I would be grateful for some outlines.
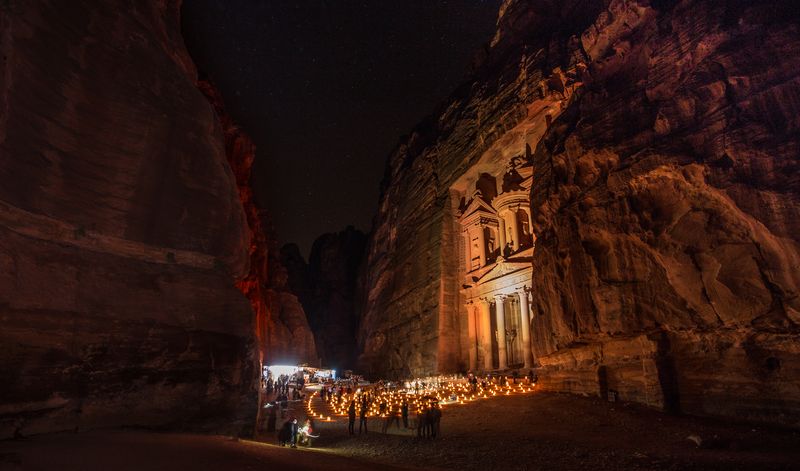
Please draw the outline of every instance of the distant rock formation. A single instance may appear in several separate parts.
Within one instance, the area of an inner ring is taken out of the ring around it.
[[[501,7],[497,32],[471,79],[409,136],[390,158],[368,254],[363,315],[359,335],[362,366],[377,375],[403,376],[467,370],[485,329],[497,354],[497,315],[527,296],[534,364],[538,365],[541,388],[606,395],[676,411],[794,425],[800,423],[800,296],[800,187],[796,178],[800,145],[800,50],[798,12],[792,1],[740,2],[717,0],[506,0]],[[474,192],[487,182],[500,181],[516,158],[525,157],[528,146],[533,170],[529,205],[533,232],[532,277],[520,291],[524,296],[487,292],[481,299],[488,307],[476,314],[467,296],[489,278],[509,275],[515,264],[496,254],[497,221],[475,220],[486,228],[475,237],[459,222],[465,202],[478,195],[488,203],[480,210],[490,215],[493,196]],[[493,256],[471,259],[470,250],[476,251]]]
[[[313,244],[308,263],[305,262],[296,245],[287,243],[281,250],[282,264],[287,267],[291,291],[299,296],[315,338],[322,365],[340,370],[351,369],[356,367],[357,347],[356,334],[358,323],[358,316],[356,303],[358,271],[363,257],[366,240],[366,235],[349,225],[344,231],[321,235]]]
[[[282,253],[274,237],[269,237],[269,263],[270,269],[266,293],[273,321],[269,324],[267,340],[269,351],[269,364],[307,364],[313,366],[319,366],[320,361],[318,349],[313,332],[309,325],[309,317],[297,294],[290,287],[290,273],[282,261]]]

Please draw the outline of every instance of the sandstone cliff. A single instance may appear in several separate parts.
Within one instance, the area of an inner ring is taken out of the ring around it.
[[[264,365],[281,364],[318,363],[318,358],[314,339],[300,301],[288,290],[286,272],[281,262],[276,240],[269,235],[273,232],[267,221],[266,213],[257,208],[251,184],[251,173],[255,155],[255,146],[250,137],[239,128],[225,109],[223,98],[217,88],[206,78],[196,84],[212,105],[221,125],[224,137],[226,156],[235,176],[239,196],[245,212],[250,237],[249,254],[249,270],[244,276],[236,281],[236,285],[249,300],[254,312],[254,329],[259,362]]]
[[[267,285],[266,295],[274,320],[271,325],[268,340],[271,358],[271,364],[308,364],[312,366],[319,366],[320,359],[314,333],[310,327],[307,311],[299,298],[299,294],[291,288],[291,269],[284,265],[282,250],[278,249],[278,241],[270,237],[269,244],[269,260],[270,272]]]
[[[255,365],[251,307],[233,283],[248,271],[249,231],[215,112],[195,86],[196,73],[180,37],[178,2],[73,1],[9,1],[0,10],[0,219],[0,383],[0,438],[49,431],[120,425],[223,429],[237,432],[255,415]]]
[[[357,348],[356,334],[358,323],[356,293],[358,270],[363,258],[366,236],[361,232],[351,226],[337,233],[324,234],[314,241],[308,263],[303,260],[296,245],[286,245],[281,250],[281,258],[288,271],[290,288],[300,299],[312,330],[321,361],[324,366],[342,371],[356,368]]]
[[[620,398],[689,413],[727,416],[795,425],[800,422],[798,319],[800,189],[797,178],[800,95],[798,13],[790,1],[758,2],[710,0],[568,1],[508,0],[501,7],[497,33],[474,76],[391,156],[367,264],[367,296],[361,330],[362,362],[378,373],[403,374],[464,369],[465,328],[461,316],[452,190],[462,175],[531,146],[534,171],[531,204],[536,247],[533,257],[531,336],[542,388],[603,395],[614,389]]]

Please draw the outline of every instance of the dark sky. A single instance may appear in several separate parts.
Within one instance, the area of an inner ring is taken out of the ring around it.
[[[492,38],[500,0],[382,0],[360,1],[336,0],[185,0],[182,9],[183,35],[196,64],[220,87],[229,112],[254,141],[258,149],[253,179],[258,204],[270,212],[280,243],[296,242],[306,257],[314,239],[324,233],[338,231],[350,224],[368,232],[377,206],[379,185],[387,157],[402,136],[437,106],[466,77],[475,52]]]

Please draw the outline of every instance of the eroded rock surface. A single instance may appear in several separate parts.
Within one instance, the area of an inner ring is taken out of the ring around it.
[[[622,397],[676,410],[796,424],[800,417],[798,319],[800,278],[798,169],[800,88],[797,10],[787,2],[764,4],[741,2],[686,1],[682,2],[613,2],[580,37],[588,62],[586,84],[537,149],[532,197],[538,241],[534,265],[536,353],[544,369],[545,387],[586,392],[617,390]]]
[[[249,231],[215,112],[195,86],[196,73],[180,37],[178,2],[73,1],[9,1],[0,10],[0,219],[0,381],[0,438],[51,431],[122,425],[222,430],[237,433],[255,416],[256,368],[251,307],[233,283],[248,271]]]
[[[531,337],[542,388],[605,395],[612,389],[619,398],[688,413],[718,415],[795,425],[800,422],[798,285],[800,281],[798,167],[798,110],[800,103],[798,12],[792,2],[676,1],[587,1],[508,0],[501,7],[498,30],[473,77],[391,156],[374,232],[368,251],[365,309],[360,332],[363,365],[376,372],[401,375],[466,370],[466,337],[453,192],[462,176],[531,147],[534,170],[531,205],[536,246],[533,257]]]
[[[249,248],[249,271],[236,281],[236,286],[250,301],[254,314],[254,329],[259,362],[263,365],[308,363],[314,365],[319,361],[312,334],[302,307],[298,299],[288,291],[286,271],[281,262],[276,240],[271,236],[272,230],[265,212],[259,209],[255,202],[251,181],[251,174],[255,156],[255,145],[249,136],[237,126],[225,109],[223,97],[217,88],[207,79],[198,81],[198,87],[213,106],[221,125],[224,137],[226,156],[235,176],[238,192],[246,217],[250,243]]]
[[[356,368],[357,348],[356,334],[358,323],[358,316],[356,303],[358,271],[363,257],[366,240],[366,235],[349,225],[345,230],[320,236],[313,244],[308,263],[304,261],[296,245],[289,244],[281,248],[281,262],[287,268],[289,285],[292,292],[299,297],[314,335],[315,341],[322,365],[342,371]]]

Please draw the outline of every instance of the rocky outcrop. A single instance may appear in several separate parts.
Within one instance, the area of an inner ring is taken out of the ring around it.
[[[270,270],[265,297],[269,305],[273,320],[269,326],[268,337],[271,364],[307,364],[313,366],[319,366],[320,360],[314,334],[309,324],[307,313],[296,292],[291,289],[291,271],[283,263],[282,250],[278,250],[278,241],[270,237],[269,244],[269,262]]]
[[[464,369],[464,323],[461,318],[452,190],[466,170],[478,171],[492,160],[517,155],[527,145],[533,149],[532,215],[536,246],[533,257],[531,336],[542,388],[615,396],[671,410],[793,425],[800,423],[798,320],[800,188],[797,181],[800,91],[797,13],[791,2],[742,2],[715,0],[651,1],[587,1],[508,0],[501,7],[497,33],[474,76],[391,156],[367,263],[367,295],[361,327],[362,363],[376,372],[399,375]]]
[[[538,240],[534,265],[536,353],[543,367],[544,387],[588,392],[617,390],[621,397],[676,410],[792,424],[800,423],[798,323],[800,268],[799,184],[792,175],[798,166],[800,77],[794,64],[800,63],[798,24],[788,1],[759,6],[748,2],[688,1],[680,2],[613,2],[580,37],[588,65],[584,86],[537,148],[532,196]]]
[[[233,283],[248,271],[249,232],[233,173],[227,162],[222,130],[213,109],[196,87],[196,73],[181,40],[177,3],[13,1],[0,8],[0,110],[0,314],[3,324],[0,337],[0,437],[121,425],[239,431],[254,419],[257,377],[251,307]]]
[[[235,284],[249,300],[254,312],[254,329],[259,362],[264,365],[281,364],[318,363],[318,358],[313,337],[300,301],[287,290],[287,277],[277,249],[277,241],[269,235],[274,231],[269,230],[266,214],[257,207],[250,182],[252,167],[255,157],[255,146],[250,137],[239,128],[225,109],[223,99],[217,88],[209,81],[205,79],[198,82],[198,87],[213,106],[223,131],[227,158],[235,176],[239,196],[246,215],[250,238],[249,253],[249,271]]]
[[[282,264],[287,267],[291,291],[299,296],[313,333],[322,365],[342,371],[356,367],[357,347],[356,334],[358,323],[358,316],[355,303],[358,272],[363,257],[366,240],[366,235],[349,225],[343,232],[325,234],[316,239],[312,247],[308,265],[303,259],[296,245],[288,244],[281,248]]]

